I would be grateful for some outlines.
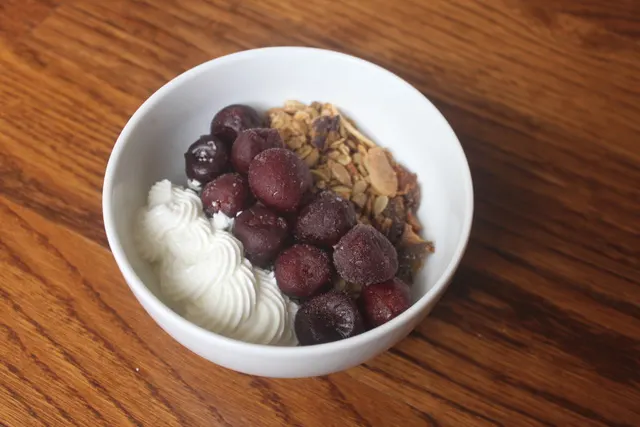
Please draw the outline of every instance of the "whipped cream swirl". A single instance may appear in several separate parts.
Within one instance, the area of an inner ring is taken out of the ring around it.
[[[255,267],[244,257],[242,244],[228,231],[234,221],[220,213],[215,215],[210,222],[204,215],[200,198],[194,191],[174,185],[169,180],[163,180],[153,185],[149,192],[147,206],[141,210],[136,227],[136,241],[141,256],[153,264],[159,276],[161,291],[170,303],[187,319],[200,326],[228,337],[252,343],[290,346],[298,344],[292,325],[297,306],[280,292],[273,273]]]

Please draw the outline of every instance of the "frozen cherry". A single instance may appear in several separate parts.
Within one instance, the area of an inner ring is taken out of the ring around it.
[[[301,210],[297,220],[294,233],[297,240],[325,247],[330,247],[336,244],[342,236],[348,232],[352,227],[356,225],[357,220],[355,210],[351,202],[330,191],[324,191]]]
[[[262,124],[260,117],[254,109],[248,106],[239,104],[234,104],[223,108],[214,117],[211,124],[211,134],[217,136],[230,147],[235,140],[238,133],[246,129],[260,127]]]
[[[231,152],[231,161],[236,171],[245,174],[249,172],[249,166],[254,157],[261,152],[270,148],[283,147],[284,145],[278,130],[267,128],[256,128],[241,131],[233,144]]]
[[[363,288],[360,298],[364,316],[367,322],[370,327],[376,327],[385,323],[394,318],[409,308],[411,304],[410,287],[398,278],[394,278],[387,281],[370,285]]]
[[[258,204],[243,212],[234,220],[233,235],[241,241],[244,247],[246,257],[254,264],[260,267],[267,267],[276,257],[286,244],[289,237],[289,228],[286,220],[267,208]]]
[[[346,293],[332,291],[314,297],[302,305],[295,316],[294,327],[296,335],[301,345],[311,345],[331,342],[351,337],[364,332],[364,322],[356,304]]]
[[[287,295],[294,298],[307,298],[312,296],[317,293],[330,284],[332,277],[332,264],[329,255],[323,250],[311,245],[303,244],[296,244],[281,253],[278,257],[275,263],[275,276],[279,287],[282,292]]]
[[[203,188],[201,196],[204,212],[210,216],[220,211],[230,218],[234,218],[238,213],[246,208],[250,197],[250,193],[247,180],[242,175],[235,173],[228,173],[220,176],[210,182]]]
[[[292,151],[282,148],[271,148],[260,153],[251,161],[248,178],[251,190],[258,199],[267,206],[281,212],[295,212],[302,203],[305,195],[309,190],[312,184],[312,178],[308,166]]]
[[[185,159],[185,166],[186,174],[189,179],[197,180],[202,184],[209,182],[224,172],[227,168],[228,156],[228,151],[224,144],[216,137],[209,135],[203,135],[189,147],[187,151],[184,155]]]
[[[343,236],[334,248],[333,258],[335,267],[339,275],[346,281],[364,286],[389,280],[395,276],[398,269],[398,259],[396,250],[387,238],[373,227],[369,225],[358,224]]]

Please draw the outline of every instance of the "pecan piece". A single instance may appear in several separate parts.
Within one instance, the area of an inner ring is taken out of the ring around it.
[[[399,266],[397,277],[409,284],[413,283],[416,274],[422,267],[428,254],[434,252],[434,248],[431,242],[425,241],[415,234],[411,226],[406,224],[400,243],[396,247],[398,256]]]
[[[382,213],[382,217],[388,219],[389,223],[387,227],[383,232],[382,227],[382,223],[376,222],[375,226],[395,245],[400,239],[404,231],[405,225],[407,221],[407,211],[403,197],[397,195],[396,197],[389,199],[387,204]]]

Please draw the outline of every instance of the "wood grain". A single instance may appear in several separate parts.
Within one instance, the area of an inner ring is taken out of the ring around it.
[[[0,424],[11,426],[41,425],[326,426],[640,426],[640,99],[640,4],[635,0],[535,0],[333,1],[111,0],[1,0],[0,5],[0,291],[1,311]],[[101,219],[100,193],[104,168],[117,134],[140,103],[167,80],[204,60],[243,49],[274,45],[304,45],[335,49],[369,59],[401,75],[429,97],[445,115],[461,139],[471,165],[476,194],[476,216],[469,249],[451,288],[432,314],[402,343],[374,360],[346,372],[322,378],[290,381],[253,378],[217,367],[188,352],[161,331],[136,302],[123,281],[107,247]]]

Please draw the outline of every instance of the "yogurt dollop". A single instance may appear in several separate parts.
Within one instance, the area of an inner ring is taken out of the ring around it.
[[[148,195],[147,206],[141,210],[136,227],[136,242],[142,257],[153,264],[158,274],[162,293],[190,321],[212,331],[228,337],[252,343],[289,346],[298,344],[292,324],[298,306],[280,292],[273,273],[253,266],[244,256],[242,243],[229,232],[233,220],[220,213],[208,220],[203,212],[200,198],[194,191],[174,185],[169,180],[162,180],[152,186]]]

